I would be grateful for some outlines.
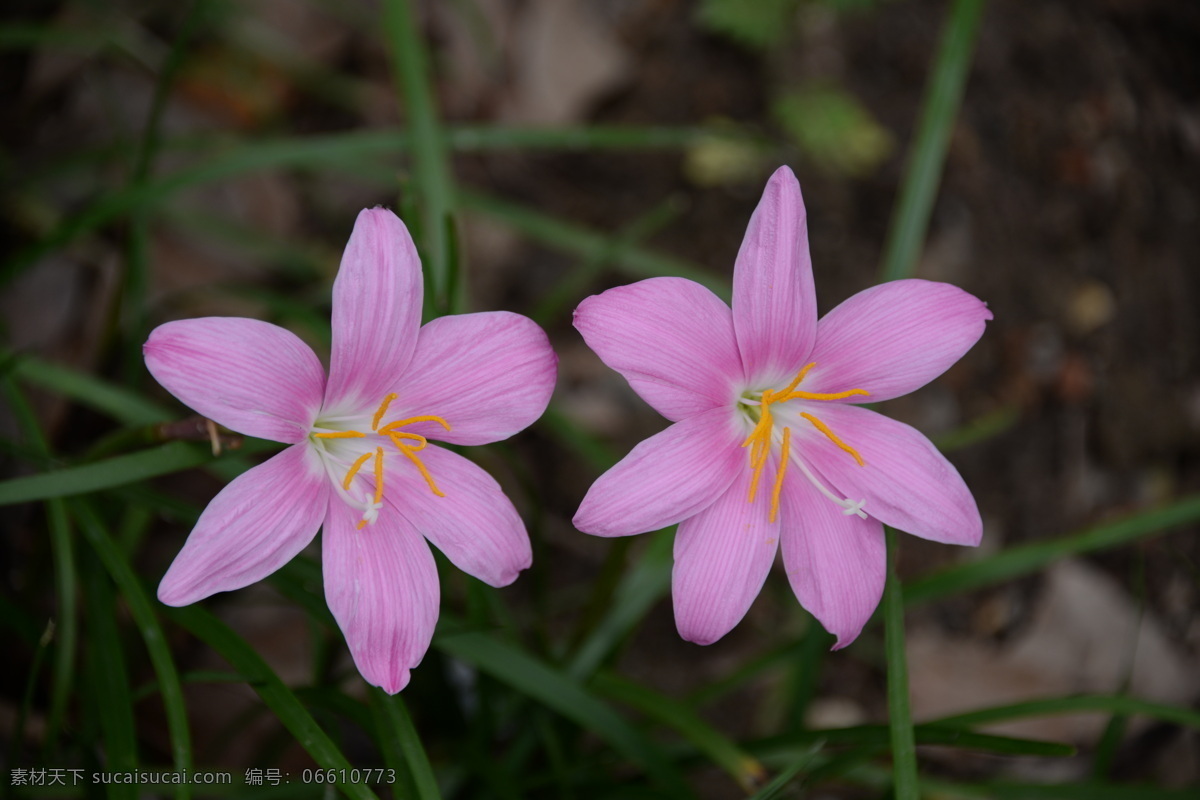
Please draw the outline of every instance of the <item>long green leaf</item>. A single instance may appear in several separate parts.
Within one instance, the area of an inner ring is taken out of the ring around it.
[[[881,280],[888,281],[912,276],[927,231],[930,215],[941,177],[950,137],[958,112],[970,65],[984,0],[955,0],[949,14],[930,75],[898,202],[892,219],[881,270]]]
[[[136,770],[138,765],[132,695],[129,684],[112,585],[102,565],[92,560],[84,568],[88,643],[87,671],[89,680],[89,698],[96,710],[104,740],[105,768],[112,771],[126,772]],[[139,793],[135,784],[112,784],[107,787],[109,798],[136,798]]]
[[[50,545],[54,568],[54,577],[57,606],[56,613],[53,679],[44,745],[48,756],[56,746],[58,734],[62,727],[69,699],[74,687],[78,632],[77,586],[78,581],[71,524],[61,500],[51,500],[46,506]],[[47,460],[53,454],[32,408],[14,382],[8,376],[0,376],[0,381],[21,431],[34,453]]]
[[[438,635],[433,643],[443,652],[471,664],[520,692],[533,698],[605,740],[629,760],[642,766],[658,786],[672,792],[671,797],[691,797],[692,793],[676,769],[651,742],[577,682],[524,652],[476,631]]]
[[[1172,528],[1200,520],[1200,495],[1193,495],[1163,507],[1131,515],[1113,522],[1102,524],[1062,538],[1036,542],[1004,550],[983,560],[950,568],[910,582],[904,592],[906,602],[912,604],[930,601],[935,599],[976,589],[1039,571],[1055,561],[1066,557],[1117,546],[1163,533]]]
[[[87,464],[11,479],[0,483],[0,506],[43,499],[76,495],[113,488],[207,464],[215,469],[232,467],[226,478],[240,474],[246,467],[246,462],[237,453],[214,457],[208,447],[189,442],[176,441],[152,448]],[[279,445],[259,440],[249,440],[238,453],[245,455],[268,451]]]
[[[108,535],[100,518],[84,499],[72,501],[71,512],[78,522],[82,533],[99,557],[124,598],[145,644],[161,690],[176,772],[190,772],[192,767],[192,754],[187,714],[177,669],[151,602],[129,563],[116,545]],[[192,794],[189,784],[179,784],[176,788],[176,798],[186,800]]]
[[[628,571],[616,589],[609,613],[599,622],[572,657],[567,667],[567,675],[576,680],[584,680],[594,672],[645,615],[647,611],[665,595],[669,589],[672,563],[671,552],[674,536],[671,528],[655,534],[635,567]]]
[[[462,288],[460,280],[457,299],[451,297],[451,246],[444,232],[455,211],[455,193],[448,155],[430,85],[424,36],[418,31],[413,10],[408,0],[384,0],[383,25],[389,41],[395,78],[412,138],[412,167],[418,206],[421,210],[424,239],[424,269],[431,279],[434,307],[445,313],[461,309]]]
[[[897,572],[898,551],[896,532],[885,525],[887,557],[887,572],[882,601],[885,635],[887,694],[894,783],[894,796],[896,800],[917,800],[919,796],[914,735],[911,718],[908,675],[905,645],[903,592]]]
[[[376,721],[376,731],[382,751],[390,766],[398,770],[404,767],[412,782],[417,800],[440,800],[441,796],[434,773],[403,699],[399,696],[390,696],[375,687],[371,692],[371,705]]]
[[[459,203],[465,209],[483,214],[541,243],[584,259],[610,258],[612,265],[630,277],[641,278],[668,276],[684,277],[703,284],[727,301],[731,295],[731,287],[727,280],[713,275],[692,263],[632,246],[621,247],[614,251],[609,236],[561,220],[541,212],[490,196],[460,189],[458,196]]]
[[[348,769],[352,766],[348,760],[320,727],[290,689],[248,643],[219,619],[197,604],[187,607],[167,609],[167,615],[207,644],[241,674],[299,743],[313,758],[322,769]],[[350,797],[366,800],[377,797],[368,786],[361,784],[339,784],[339,788]]]
[[[591,684],[601,694],[632,707],[663,724],[668,725],[694,744],[697,749],[728,774],[746,791],[751,791],[765,779],[766,773],[762,765],[733,741],[700,718],[689,706],[642,685],[609,672],[599,673]]]
[[[934,721],[932,725],[947,727],[960,727],[984,725],[1019,718],[1088,712],[1110,714],[1141,715],[1194,728],[1200,729],[1200,712],[1187,708],[1152,702],[1125,695],[1078,695],[1032,700],[953,715]]]
[[[142,426],[169,421],[174,417],[168,410],[137,393],[78,371],[32,357],[0,352],[0,359],[13,358],[12,376],[47,389],[109,416],[127,425]]]

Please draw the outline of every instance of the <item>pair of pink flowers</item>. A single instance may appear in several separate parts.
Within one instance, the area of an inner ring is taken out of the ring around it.
[[[974,501],[954,468],[915,430],[849,403],[879,401],[910,392],[942,373],[978,339],[990,314],[981,302],[953,286],[904,280],[863,291],[817,322],[803,205],[794,175],[783,167],[771,178],[736,261],[733,310],[701,286],[679,278],[650,279],[584,300],[575,323],[591,347],[673,425],[642,443],[591,487],[574,520],[579,530],[603,536],[628,535],[678,523],[672,593],[680,635],[702,644],[716,641],[740,620],[759,591],[779,546],[796,596],[844,646],[857,635],[881,596],[884,571],[883,523],[938,541],[976,545],[982,528]],[[159,586],[160,600],[178,606],[258,581],[307,547],[321,526],[326,598],[364,678],[390,692],[400,691],[429,646],[438,613],[439,588],[427,539],[461,569],[495,587],[509,584],[531,561],[529,538],[512,504],[485,471],[430,440],[470,446],[505,439],[532,423],[546,408],[555,382],[556,358],[543,331],[525,317],[498,311],[441,318],[420,326],[422,288],[419,261],[406,228],[391,212],[377,208],[360,213],[334,286],[329,378],[312,350],[285,329],[250,319],[212,318],[167,322],[145,344],[146,365],[159,382],[189,407],[234,431],[291,445],[235,480],[213,499]]]

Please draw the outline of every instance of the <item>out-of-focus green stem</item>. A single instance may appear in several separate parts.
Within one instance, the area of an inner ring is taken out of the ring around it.
[[[893,216],[881,269],[881,280],[888,281],[912,276],[926,234],[933,203],[940,181],[949,141],[959,108],[975,42],[984,0],[954,0],[931,71],[898,202]]]
[[[882,603],[885,629],[889,722],[893,764],[894,800],[916,800],[919,796],[914,734],[911,719],[907,666],[905,648],[903,594],[896,568],[897,554],[895,530],[886,528],[888,570]]]
[[[425,262],[424,267],[430,285],[433,305],[436,312],[447,313],[462,309],[464,293],[463,281],[452,279],[448,222],[454,213],[454,190],[445,140],[442,134],[430,86],[424,42],[418,31],[411,4],[405,0],[387,0],[384,4],[384,25],[391,47],[393,68],[411,137],[413,179],[421,216]]]

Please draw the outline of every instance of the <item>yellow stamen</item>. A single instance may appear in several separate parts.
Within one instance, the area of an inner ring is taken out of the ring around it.
[[[789,459],[790,437],[790,428],[784,427],[783,432],[780,461],[772,494],[769,522],[774,523],[777,517],[784,477]]]
[[[858,388],[836,393],[814,393],[794,391],[781,398],[775,398],[776,401],[781,400],[799,399],[818,400],[824,401],[842,399],[853,396],[869,396],[869,392]]]
[[[769,456],[773,431],[773,417],[770,405],[796,399],[826,401],[842,399],[854,396],[869,396],[869,392],[858,388],[832,393],[818,393],[802,391],[797,388],[809,372],[816,366],[816,362],[811,362],[803,367],[783,390],[766,390],[761,393],[759,408],[761,416],[742,446],[750,446],[750,464],[753,470],[747,502],[754,502],[759,482]],[[775,522],[790,443],[790,429],[783,428],[782,458],[772,493],[770,521]],[[801,412],[800,416],[806,418],[835,444],[854,458],[860,466],[864,465],[862,458],[855,450],[840,439],[820,420],[808,413]]]
[[[835,445],[852,456],[860,466],[865,466],[864,461],[856,450],[841,440],[826,424],[816,417],[806,412],[801,412],[800,415],[809,421]]]
[[[352,481],[364,463],[371,457],[372,453],[365,453],[358,458],[352,465],[348,471],[343,483],[343,488],[348,491]]]
[[[749,436],[743,443],[742,447],[751,446],[750,457],[750,462],[753,472],[748,498],[748,502],[753,502],[755,498],[758,484],[770,452],[770,440],[773,428],[773,419],[767,402],[761,406],[762,416]]]
[[[333,439],[356,438],[363,438],[366,434],[356,431],[335,431],[337,432],[321,433],[316,433],[312,435],[317,438]]]
[[[372,430],[377,430],[379,426],[380,421],[385,414],[391,402],[399,396],[395,393],[390,393],[385,396],[375,414],[372,421]]]
[[[388,433],[396,429],[404,426],[421,422],[435,422],[441,425],[447,432],[451,430],[451,426],[442,418],[438,416],[428,415],[424,415],[391,422],[378,429],[379,433]]]
[[[375,471],[376,483],[374,497],[374,503],[380,503],[383,495],[384,471],[384,452],[382,447],[377,447],[375,457]]]

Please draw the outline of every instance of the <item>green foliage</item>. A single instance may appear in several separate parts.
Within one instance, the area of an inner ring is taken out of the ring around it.
[[[794,25],[794,19],[800,0],[702,0],[697,13],[697,20],[706,28],[751,48],[764,49],[778,45],[786,39]]]
[[[863,176],[874,172],[893,152],[895,144],[891,135],[852,94],[834,85],[810,85],[781,93],[773,102],[773,113],[781,126],[817,166],[852,176]]]

